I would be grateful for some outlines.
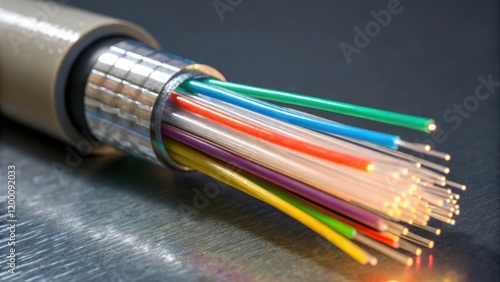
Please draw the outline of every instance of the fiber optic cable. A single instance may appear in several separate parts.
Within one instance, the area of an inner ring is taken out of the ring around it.
[[[6,40],[0,40],[0,109],[2,114],[79,148],[83,144],[96,144],[96,139],[103,144],[93,148],[95,152],[122,151],[149,162],[183,172],[198,170],[275,207],[306,225],[363,264],[375,264],[377,259],[352,242],[367,246],[404,264],[410,265],[413,259],[406,254],[420,255],[423,247],[434,248],[434,239],[415,234],[414,229],[424,229],[430,235],[440,235],[443,229],[430,226],[437,221],[455,226],[457,216],[462,212],[459,203],[466,186],[448,179],[450,168],[446,165],[404,152],[409,150],[446,161],[452,159],[448,153],[436,151],[430,145],[407,142],[397,136],[354,127],[259,100],[278,101],[360,117],[427,132],[437,129],[433,120],[281,91],[228,82],[218,70],[160,50],[155,39],[141,28],[126,22],[61,6],[58,14],[46,19],[39,19],[41,26],[52,26],[55,30],[49,37],[42,29],[30,30],[48,50],[58,50],[48,57],[43,50],[27,43],[16,54]],[[26,23],[36,11],[31,1],[0,0],[0,37],[27,33]],[[79,26],[68,25],[76,20],[87,24]],[[72,31],[71,39],[57,36],[68,35],[68,30]],[[27,83],[26,77],[37,77]]]

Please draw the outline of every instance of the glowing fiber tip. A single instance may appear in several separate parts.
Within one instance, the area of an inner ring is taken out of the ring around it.
[[[427,127],[430,132],[431,130],[431,132],[437,129],[437,127],[435,123],[429,123]]]
[[[374,164],[370,164],[366,166],[366,171],[369,172],[373,171],[375,169],[375,165]]]

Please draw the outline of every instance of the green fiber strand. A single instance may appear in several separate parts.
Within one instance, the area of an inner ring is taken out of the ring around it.
[[[433,119],[414,116],[403,114],[345,103],[306,95],[276,90],[263,88],[223,81],[209,78],[204,78],[203,82],[225,88],[236,92],[256,98],[308,107],[362,118],[413,129],[429,133],[435,125]]]
[[[250,177],[248,177],[251,181],[257,184],[280,198],[285,201],[291,204],[304,212],[308,214],[347,238],[351,239],[355,236],[357,232],[354,228],[339,221],[317,210],[298,200],[275,188],[268,184]]]

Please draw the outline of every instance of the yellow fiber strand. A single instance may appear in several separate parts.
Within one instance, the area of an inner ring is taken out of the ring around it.
[[[184,145],[174,141],[170,140],[166,144],[166,148],[169,152],[170,157],[176,161],[199,171],[211,177],[234,187],[280,210],[308,227],[338,247],[361,264],[365,264],[369,263],[375,266],[377,259],[346,238],[331,229],[311,216],[259,186],[241,175],[215,160]]]

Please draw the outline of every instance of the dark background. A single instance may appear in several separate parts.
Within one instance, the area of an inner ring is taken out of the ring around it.
[[[443,132],[432,141],[438,150],[452,154],[450,179],[469,185],[461,200],[461,213],[454,228],[435,222],[443,231],[432,251],[426,251],[413,267],[407,268],[380,254],[377,267],[361,266],[311,231],[279,212],[229,187],[224,188],[203,208],[191,213],[181,212],[187,207],[193,208],[193,198],[206,187],[215,187],[216,182],[200,174],[180,174],[159,168],[131,157],[89,157],[70,172],[55,172],[53,163],[64,163],[67,152],[65,145],[2,117],[0,181],[5,182],[7,165],[15,164],[18,172],[18,278],[25,281],[54,280],[195,280],[208,281],[231,280],[385,281],[393,279],[399,281],[498,281],[500,256],[499,227],[499,86],[473,110],[450,114],[455,119],[445,121],[443,115],[474,95],[479,76],[499,81],[499,7],[496,1],[401,1],[402,8],[369,44],[347,62],[339,46],[342,41],[353,45],[355,26],[362,28],[374,18],[369,11],[387,9],[387,1],[243,1],[220,18],[213,5],[214,1],[177,1],[71,0],[70,5],[135,22],[156,36],[166,51],[216,67],[233,81],[287,90],[406,113],[433,117]],[[332,119],[354,125],[397,134],[410,141],[433,138],[422,133],[339,115],[312,111]],[[0,257],[6,255],[5,205],[0,209],[2,222]],[[3,261],[0,279],[7,277]]]

